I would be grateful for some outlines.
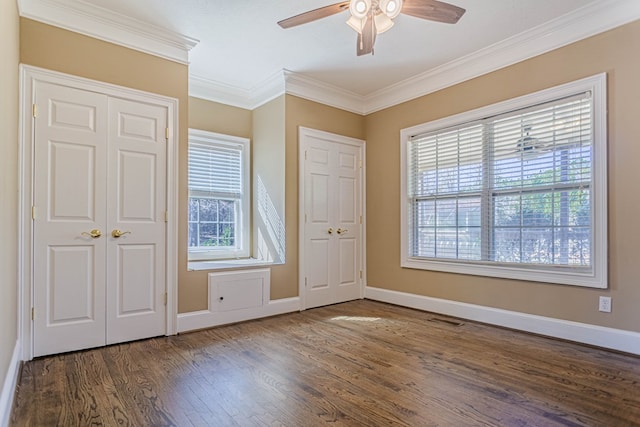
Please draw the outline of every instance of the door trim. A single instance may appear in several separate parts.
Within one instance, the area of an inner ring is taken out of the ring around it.
[[[307,309],[305,290],[305,177],[306,169],[304,143],[304,137],[311,137],[330,140],[336,142],[357,147],[362,150],[361,154],[362,164],[360,171],[361,195],[362,195],[361,206],[362,219],[361,230],[361,254],[362,278],[360,288],[360,298],[364,298],[364,291],[367,285],[366,264],[366,141],[337,134],[300,126],[298,130],[298,151],[299,155],[298,162],[298,237],[298,261],[299,283],[300,310]]]
[[[33,223],[32,219],[34,162],[33,155],[34,134],[33,119],[34,89],[36,81],[61,85],[103,94],[108,96],[153,104],[166,107],[168,112],[167,173],[166,272],[166,284],[167,300],[165,316],[166,326],[166,335],[175,335],[177,331],[177,294],[178,238],[178,160],[179,132],[178,99],[66,74],[36,67],[20,64],[19,165],[18,266],[18,337],[21,342],[21,360],[31,360],[33,356],[33,323],[30,318],[33,304]]]

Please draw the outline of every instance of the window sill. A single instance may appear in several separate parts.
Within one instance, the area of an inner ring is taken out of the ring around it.
[[[274,264],[274,262],[251,258],[246,259],[232,259],[208,261],[188,261],[188,271],[220,270],[228,270],[247,269],[251,268],[269,266]]]
[[[580,272],[575,270],[559,268],[554,271],[546,270],[539,268],[528,268],[513,266],[449,262],[430,259],[408,257],[401,260],[401,267],[405,268],[427,270],[479,276],[500,278],[577,286],[603,289],[607,288],[607,277],[599,271],[591,272]]]

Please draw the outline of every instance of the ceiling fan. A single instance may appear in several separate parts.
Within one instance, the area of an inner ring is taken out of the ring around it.
[[[351,0],[340,2],[313,10],[279,21],[278,25],[285,29],[307,23],[339,13],[348,9],[351,15],[347,23],[358,33],[357,42],[357,56],[373,53],[376,36],[390,29],[394,24],[393,19],[401,13],[420,18],[445,23],[455,24],[465,12],[463,8],[436,0]]]

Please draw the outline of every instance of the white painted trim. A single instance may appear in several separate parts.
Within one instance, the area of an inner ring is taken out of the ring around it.
[[[364,298],[364,294],[366,285],[366,218],[366,141],[341,135],[304,127],[299,127],[298,132],[298,172],[298,248],[299,295],[300,301],[300,309],[303,310],[307,308],[305,297],[305,245],[305,176],[306,172],[305,145],[305,137],[312,137],[342,144],[354,146],[361,150],[361,156],[362,166],[360,170],[361,190],[361,206],[362,224],[360,225],[361,245],[360,263],[363,274],[361,282],[360,298]]]
[[[606,72],[596,75],[455,115],[410,127],[401,130],[400,137],[401,178],[400,221],[401,258],[400,263],[402,267],[438,271],[550,283],[596,288],[608,288],[607,189],[607,123]],[[594,215],[591,220],[593,227],[593,265],[591,271],[579,271],[551,266],[542,266],[535,268],[517,265],[508,265],[492,262],[478,263],[417,258],[409,254],[409,217],[410,205],[408,187],[409,178],[407,174],[409,163],[407,147],[413,136],[479,120],[523,108],[579,94],[583,92],[591,92],[593,99],[593,160],[595,173],[592,179]]]
[[[11,415],[12,408],[17,385],[18,376],[20,371],[21,359],[21,351],[20,340],[18,339],[15,344],[13,353],[6,374],[0,396],[0,426],[4,427],[9,425],[9,419]]]
[[[199,311],[178,314],[178,333],[180,333],[217,326],[283,314],[300,311],[300,299],[296,297],[277,300],[273,300],[259,308],[254,308],[222,312],[214,312],[208,309]]]
[[[334,107],[358,114],[364,115],[365,113],[363,102],[364,98],[360,95],[312,78],[299,73],[284,70],[286,93]]]
[[[19,251],[18,256],[19,274],[18,278],[19,310],[19,329],[21,344],[21,360],[31,360],[33,356],[33,325],[30,317],[32,304],[32,240],[33,236],[31,210],[33,195],[32,175],[33,171],[33,130],[32,109],[35,81],[57,84],[140,102],[152,103],[166,107],[168,114],[169,138],[167,142],[167,203],[168,219],[167,223],[166,278],[167,284],[166,335],[171,335],[177,332],[176,320],[177,314],[178,255],[177,251],[178,233],[178,184],[179,111],[177,99],[102,82],[22,64],[20,68],[19,192],[20,199],[18,224],[19,236]]]
[[[179,234],[178,230],[179,208],[179,143],[180,139],[179,124],[179,99],[168,99],[168,118],[171,123],[167,143],[167,197],[166,201],[167,207],[166,252],[166,276],[167,284],[166,335],[175,335],[177,331],[178,297],[178,250]]]
[[[285,93],[285,88],[284,71],[279,71],[268,78],[264,81],[252,88],[246,89],[221,83],[192,74],[189,77],[189,96],[246,109],[253,110]]]
[[[187,64],[189,51],[198,44],[199,40],[117,13],[82,0],[18,0],[20,16],[38,21],[95,38],[181,63]]]
[[[365,298],[411,308],[480,322],[484,323],[581,343],[610,349],[640,355],[640,333],[588,324],[506,310],[442,299],[372,287],[366,287]]]

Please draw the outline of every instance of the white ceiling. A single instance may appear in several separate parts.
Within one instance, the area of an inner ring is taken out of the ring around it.
[[[465,8],[466,12],[457,24],[451,25],[400,15],[392,29],[377,38],[374,55],[356,56],[356,33],[345,24],[349,14],[345,12],[304,25],[284,30],[275,23],[280,20],[316,8],[332,4],[335,0],[109,0],[20,0],[22,15],[83,32],[80,23],[75,28],[50,10],[41,9],[39,17],[33,5],[39,3],[63,5],[66,12],[82,10],[87,14],[101,14],[114,22],[120,20],[131,27],[148,25],[149,32],[157,35],[161,30],[185,39],[192,80],[210,86],[207,98],[215,98],[215,92],[237,93],[249,98],[286,69],[307,82],[313,82],[349,97],[364,100],[400,84],[428,76],[435,70],[443,70],[454,64],[464,66],[464,59],[476,57],[483,52],[498,54],[507,50],[506,45],[515,52],[512,62],[540,53],[532,44],[540,41],[544,51],[640,17],[639,0],[452,0],[453,4]],[[597,19],[605,6],[619,9],[618,14],[602,27],[549,44],[548,40],[580,20]],[[363,107],[350,110],[372,110],[376,107]]]

